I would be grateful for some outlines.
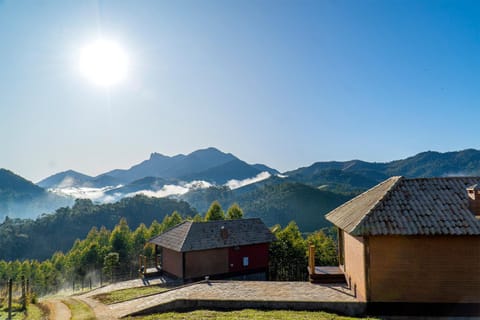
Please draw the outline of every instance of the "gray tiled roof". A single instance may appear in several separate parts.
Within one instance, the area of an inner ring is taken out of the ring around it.
[[[480,183],[480,177],[462,177],[428,178],[407,179],[402,177],[392,177],[330,212],[326,215],[326,219],[352,235],[480,235],[480,222],[469,209],[469,203],[466,189],[471,186]]]
[[[149,242],[175,251],[182,252],[212,249],[263,243],[268,243],[274,241],[275,237],[260,219],[254,218],[252,219],[224,220],[220,221],[198,222],[186,221],[149,240]],[[221,231],[222,226],[227,231],[228,237],[222,238]]]

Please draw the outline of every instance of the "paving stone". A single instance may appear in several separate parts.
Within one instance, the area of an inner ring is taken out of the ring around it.
[[[111,312],[118,317],[122,317],[137,312],[177,300],[208,300],[265,301],[312,302],[357,302],[351,290],[341,285],[312,284],[308,282],[281,282],[259,281],[212,281],[208,282],[202,282],[189,285],[154,295],[108,306]]]

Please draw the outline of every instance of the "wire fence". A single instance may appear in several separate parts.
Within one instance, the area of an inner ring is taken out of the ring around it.
[[[17,304],[26,299],[35,300],[40,297],[53,294],[60,293],[71,294],[90,290],[114,283],[138,278],[139,274],[137,270],[129,270],[127,271],[116,268],[107,273],[99,270],[90,272],[82,276],[75,275],[67,279],[33,279],[24,277],[11,279],[12,304]],[[0,309],[5,308],[8,303],[10,279],[0,279]]]
[[[308,271],[305,263],[297,263],[293,262],[288,264],[270,264],[269,269],[268,276],[268,280],[273,281],[308,281]]]
[[[29,282],[23,276],[20,281],[13,281],[13,279],[9,279],[7,282],[0,286],[0,314],[3,309],[7,314],[7,319],[11,319],[17,313],[22,313],[26,310],[27,306],[31,301]]]

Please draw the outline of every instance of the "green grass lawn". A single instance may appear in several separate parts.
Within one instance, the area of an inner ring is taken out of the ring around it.
[[[25,314],[22,312],[14,311],[16,312],[12,312],[12,320],[21,320],[25,319]],[[0,311],[0,319],[7,319],[8,317],[8,312],[4,311]]]
[[[25,317],[25,313],[21,310],[21,306],[19,303],[15,302],[13,302],[12,305],[12,319],[16,320],[21,319],[23,320]],[[7,319],[8,315],[8,307],[5,303],[5,305],[0,305],[0,319]]]
[[[71,320],[96,320],[95,314],[89,306],[83,302],[75,299],[68,298],[61,301],[70,309],[71,313]]]
[[[40,320],[47,319],[47,317],[44,312],[38,305],[34,304],[29,304],[27,307],[27,314],[26,319],[31,320]]]
[[[129,320],[150,320],[173,319],[191,320],[202,319],[220,319],[224,320],[247,319],[255,319],[259,320],[274,319],[288,320],[292,319],[299,320],[343,320],[366,319],[375,319],[373,318],[358,318],[341,316],[329,313],[319,311],[315,312],[307,311],[284,311],[280,310],[270,311],[265,311],[246,309],[245,310],[224,312],[222,311],[200,310],[189,312],[174,312],[155,314],[139,317],[130,317]]]
[[[142,287],[123,289],[100,294],[96,295],[93,297],[102,303],[107,304],[111,304],[125,301],[140,297],[158,293],[165,291],[169,289],[168,287],[152,286],[145,286],[147,287]]]

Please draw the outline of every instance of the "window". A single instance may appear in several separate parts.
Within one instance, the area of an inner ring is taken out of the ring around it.
[[[249,265],[249,257],[243,257],[243,266],[246,267]]]

